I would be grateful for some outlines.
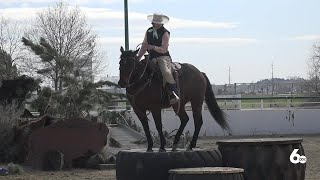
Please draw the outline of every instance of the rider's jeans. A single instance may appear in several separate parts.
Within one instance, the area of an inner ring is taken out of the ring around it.
[[[162,56],[158,57],[151,60],[156,63],[159,67],[161,71],[163,78],[163,85],[165,86],[166,83],[175,84],[175,81],[173,77],[172,72],[171,61],[172,61],[170,56]]]

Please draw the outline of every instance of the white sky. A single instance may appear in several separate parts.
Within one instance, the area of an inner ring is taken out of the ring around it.
[[[222,1],[212,0],[195,1],[191,0],[178,1],[168,0],[159,1],[151,0],[129,0],[129,26],[130,48],[134,49],[142,41],[144,33],[150,25],[146,17],[154,12],[160,12],[170,16],[170,22],[164,26],[171,32],[171,36],[169,49],[174,61],[184,62],[193,64],[208,75],[212,83],[217,84],[228,83],[229,65],[231,69],[231,83],[255,82],[262,79],[271,78],[271,64],[274,63],[274,77],[285,78],[294,76],[307,77],[307,60],[310,58],[313,44],[320,39],[320,29],[318,9],[320,1],[314,0],[301,1],[297,0],[263,0],[259,1],[243,0],[226,0]],[[122,0],[99,0],[95,1],[83,0],[67,1],[71,5],[78,5],[88,18],[88,23],[99,37],[99,41],[109,66],[104,75],[118,75],[118,63],[120,52],[120,46],[124,46],[124,17]],[[44,0],[0,0],[0,16],[8,17],[22,22],[29,21],[34,17],[36,12],[46,7],[54,5],[56,1]]]

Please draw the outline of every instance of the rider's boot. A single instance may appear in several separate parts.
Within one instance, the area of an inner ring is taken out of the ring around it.
[[[171,95],[169,95],[170,99],[170,103],[171,105],[176,103],[179,102],[180,99],[178,95],[176,94],[178,94],[177,90],[177,86],[176,83],[172,84],[169,83],[168,86],[168,88],[170,92],[169,94]]]

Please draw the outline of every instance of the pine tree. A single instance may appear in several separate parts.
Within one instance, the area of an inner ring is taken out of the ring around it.
[[[8,79],[12,79],[18,76],[18,73],[17,68],[15,64],[14,65],[11,57],[7,52],[0,48],[0,80]]]
[[[43,115],[46,108],[45,104],[49,104],[50,108],[48,113],[57,116],[65,118],[70,118],[81,117],[84,111],[87,115],[91,109],[96,109],[96,107],[105,108],[108,106],[108,102],[112,99],[112,94],[103,91],[97,88],[105,85],[110,86],[118,86],[118,85],[108,81],[100,81],[96,83],[89,81],[81,76],[81,73],[75,69],[72,62],[68,61],[67,58],[59,56],[57,52],[48,44],[44,38],[40,38],[40,44],[35,44],[29,40],[23,37],[22,42],[32,50],[37,55],[41,58],[41,62],[44,64],[44,68],[38,70],[37,73],[51,77],[54,81],[55,91],[51,91],[50,88],[43,88],[38,99],[33,102],[32,106],[40,111],[40,114]]]

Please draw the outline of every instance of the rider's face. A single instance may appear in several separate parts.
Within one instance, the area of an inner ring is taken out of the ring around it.
[[[158,29],[159,28],[163,25],[162,24],[156,23],[151,23],[153,27]]]

